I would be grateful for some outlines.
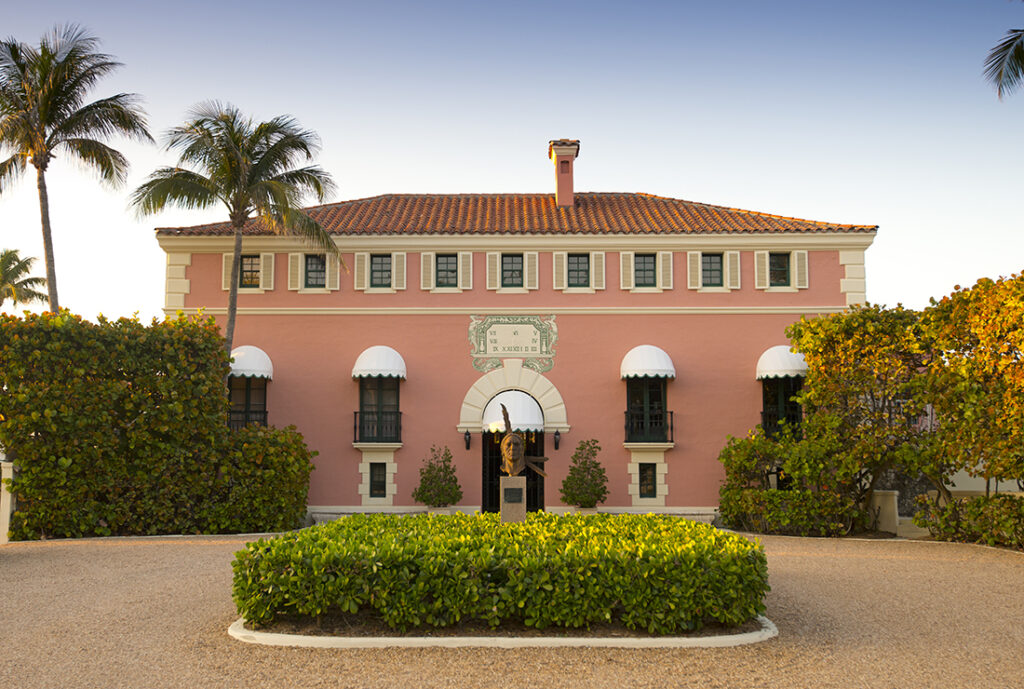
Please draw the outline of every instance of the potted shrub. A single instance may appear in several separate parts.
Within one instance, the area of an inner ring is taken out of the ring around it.
[[[430,512],[440,512],[461,500],[463,495],[452,461],[452,455],[447,445],[441,449],[432,445],[429,457],[424,459],[423,465],[420,469],[420,482],[412,494],[414,500],[428,506]]]
[[[571,458],[572,463],[560,489],[562,502],[576,506],[582,512],[594,512],[598,504],[604,502],[608,495],[606,471],[596,458],[601,448],[596,439],[581,440]]]

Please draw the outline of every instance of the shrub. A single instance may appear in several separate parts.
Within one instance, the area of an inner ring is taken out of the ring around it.
[[[464,497],[452,463],[452,455],[447,445],[442,449],[432,445],[429,457],[425,458],[423,466],[419,470],[420,482],[412,494],[413,500],[432,507],[444,507],[458,503]]]
[[[993,546],[1002,546],[1024,550],[1024,498],[1008,494],[996,494],[987,497],[983,496],[957,499],[942,505],[926,496],[919,496],[918,501],[921,508],[914,516],[914,524],[926,529],[939,540],[981,543]]]
[[[853,525],[862,522],[856,505],[852,498],[828,491],[741,489],[721,490],[719,510],[724,523],[730,527],[752,532],[804,536],[837,536],[849,533]]]
[[[620,622],[630,628],[662,634],[699,629],[708,622],[738,625],[763,612],[768,583],[766,559],[761,545],[703,524],[666,516],[644,515],[559,516],[531,512],[524,523],[501,524],[498,514],[442,516],[353,515],[334,522],[248,544],[234,560],[233,598],[242,617],[256,625],[266,625],[282,614],[317,616],[326,613],[370,612],[394,628],[450,625],[476,619],[493,627],[510,620],[534,627],[585,627],[597,622]]]
[[[593,508],[607,499],[607,476],[604,468],[596,458],[601,448],[596,439],[580,440],[571,458],[572,462],[566,478],[563,480],[560,491],[563,503],[583,508]]]

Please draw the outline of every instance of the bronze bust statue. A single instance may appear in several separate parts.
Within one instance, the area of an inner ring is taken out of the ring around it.
[[[544,477],[548,476],[542,469],[543,463],[547,461],[548,457],[525,456],[525,442],[522,436],[513,432],[508,412],[504,404],[500,404],[505,425],[505,436],[502,440],[500,446],[502,457],[502,471],[509,476],[517,476],[527,467]]]

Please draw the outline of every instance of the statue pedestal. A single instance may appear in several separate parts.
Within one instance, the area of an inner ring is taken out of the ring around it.
[[[526,476],[501,476],[500,481],[500,508],[501,522],[521,522],[525,521],[527,511],[526,500]]]

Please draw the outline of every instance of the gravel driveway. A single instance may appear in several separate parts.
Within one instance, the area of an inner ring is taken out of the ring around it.
[[[970,546],[921,542],[829,540],[764,537],[771,579],[767,616],[779,626],[780,638],[760,644],[730,649],[639,650],[600,649],[512,650],[450,649],[342,650],[273,648],[243,644],[227,637],[226,628],[237,617],[230,594],[232,556],[246,540],[233,537],[105,539],[0,545],[0,687],[14,689],[41,687],[185,687],[189,689],[250,687],[545,687],[889,687],[907,689],[922,687],[1024,687],[1024,554]]]

